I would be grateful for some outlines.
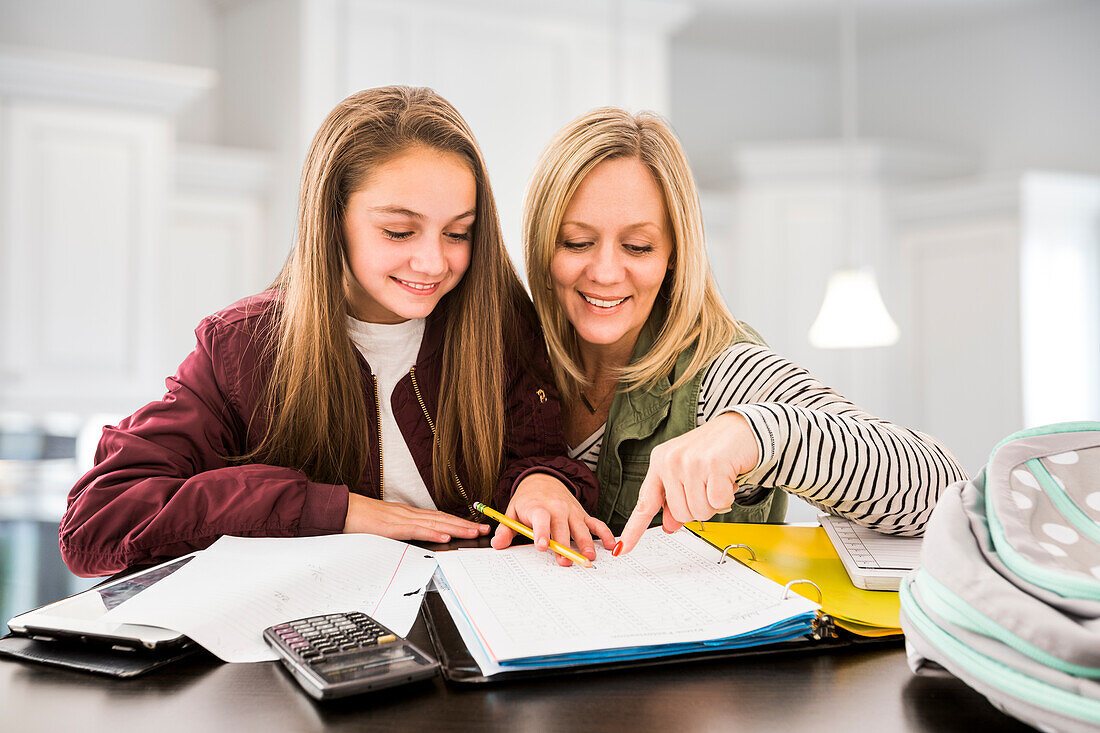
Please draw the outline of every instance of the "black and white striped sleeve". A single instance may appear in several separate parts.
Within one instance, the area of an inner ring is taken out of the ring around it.
[[[869,415],[803,369],[762,346],[742,342],[727,349],[707,369],[701,386],[697,424],[701,425],[723,412],[736,412],[745,417],[757,438],[761,460],[755,469],[741,477],[738,504],[750,504],[767,488],[781,488],[797,495],[826,512],[834,513],[882,532],[909,535],[921,534],[939,495],[946,486],[967,476],[952,454],[934,438]]]

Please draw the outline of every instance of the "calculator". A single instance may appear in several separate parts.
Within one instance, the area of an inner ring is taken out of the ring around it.
[[[324,700],[392,687],[433,677],[437,672],[440,663],[363,612],[349,612],[309,617],[275,625],[264,630],[264,640],[273,648],[292,675],[309,695],[319,700]]]

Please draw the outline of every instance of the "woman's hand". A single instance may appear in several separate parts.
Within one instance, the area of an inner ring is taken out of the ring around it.
[[[447,542],[454,538],[472,538],[488,534],[490,527],[485,524],[477,524],[440,511],[416,508],[400,503],[384,501],[350,493],[346,520],[343,532],[373,534],[400,540],[416,540],[440,543]]]
[[[589,515],[561,481],[551,475],[543,473],[533,473],[524,478],[516,489],[505,513],[509,517],[531,527],[535,536],[534,545],[540,551],[548,551],[550,538],[565,547],[570,547],[571,537],[575,542],[579,553],[592,561],[597,557],[591,535],[596,534],[610,551],[615,545],[614,536],[605,523]],[[502,523],[498,528],[491,542],[494,548],[503,549],[509,546],[516,534]],[[557,554],[556,558],[559,565],[570,566],[572,561]]]
[[[731,510],[738,486],[737,477],[754,469],[760,461],[759,450],[755,436],[744,417],[737,413],[726,413],[678,437],[661,444],[652,451],[648,471],[639,492],[638,501],[622,533],[616,555],[628,552],[634,548],[658,511],[664,510],[662,526],[667,533],[675,532],[688,521],[705,521],[714,515]]]

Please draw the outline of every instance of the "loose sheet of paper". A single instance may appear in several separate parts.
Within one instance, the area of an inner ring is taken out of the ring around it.
[[[782,587],[733,561],[717,565],[721,553],[687,531],[666,535],[659,527],[649,530],[632,553],[616,558],[598,546],[594,569],[559,567],[550,553],[540,553],[531,545],[500,551],[481,549],[441,553],[436,557],[451,593],[494,661],[592,650],[712,640],[751,632],[819,607],[796,593],[784,600]]]
[[[433,554],[404,543],[372,535],[334,535],[304,538],[247,538],[223,537],[170,576],[108,612],[103,619],[156,626],[181,632],[226,662],[252,662],[278,659],[261,637],[264,627],[312,615],[361,610],[402,636],[407,635],[417,616],[425,588],[437,565]]]

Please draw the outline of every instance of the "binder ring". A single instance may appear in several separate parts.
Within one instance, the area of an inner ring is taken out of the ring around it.
[[[743,548],[749,551],[750,561],[756,561],[757,559],[754,551],[750,546],[743,544],[729,544],[723,550],[722,556],[717,564],[724,564],[728,558],[729,551],[736,548]]]
[[[817,592],[819,604],[823,602],[823,595],[819,586],[811,580],[805,579],[795,579],[797,580],[792,580],[785,584],[783,594],[780,600],[786,600],[789,596],[791,590],[793,586],[801,584],[807,584],[813,586]]]

